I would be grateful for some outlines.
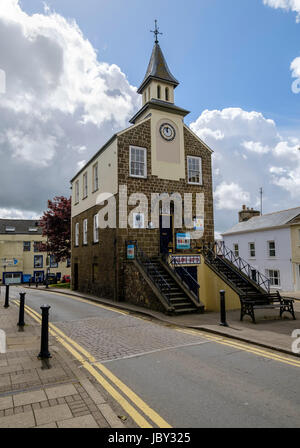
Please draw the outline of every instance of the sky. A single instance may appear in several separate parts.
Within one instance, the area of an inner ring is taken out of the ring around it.
[[[163,0],[108,0],[46,0],[0,0],[0,218],[37,218],[47,208],[47,200],[57,195],[70,195],[70,180],[81,166],[116,132],[129,126],[128,121],[140,107],[142,98],[135,92],[144,77],[153,46],[153,36],[150,32],[157,18],[161,33],[160,44],[172,74],[181,82],[175,91],[175,104],[192,112],[184,120],[198,136],[213,149],[213,177],[216,232],[221,233],[236,224],[242,204],[260,209],[259,188],[263,188],[263,213],[300,206],[300,0]],[[6,90],[1,89],[1,75],[6,75]]]

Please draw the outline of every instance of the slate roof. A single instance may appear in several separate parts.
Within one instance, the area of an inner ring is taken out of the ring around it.
[[[152,79],[156,79],[164,81],[174,85],[176,87],[179,83],[177,79],[172,75],[169,69],[161,49],[158,43],[155,43],[153,49],[146,73],[143,81],[137,92],[140,93],[148,82]]]
[[[245,222],[241,222],[237,224],[230,229],[221,234],[223,235],[228,235],[238,233],[243,233],[276,227],[280,227],[288,225],[293,219],[300,215],[300,207],[290,209],[276,212],[259,216],[254,217]]]
[[[10,219],[0,219],[0,234],[12,234],[10,235],[17,234],[23,234],[34,235],[36,234],[41,235],[42,233],[42,228],[37,225],[39,221],[37,220],[32,220]],[[35,228],[38,230],[34,232],[33,231],[29,231],[29,228]],[[10,231],[6,230],[8,228],[15,229],[14,231]]]

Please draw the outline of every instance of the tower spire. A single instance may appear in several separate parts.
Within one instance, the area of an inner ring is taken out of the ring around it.
[[[157,21],[155,18],[155,30],[153,31],[154,30],[150,30],[150,32],[154,33],[155,37],[155,44],[158,44],[159,40],[158,42],[158,37],[159,33],[161,35],[164,33],[159,32],[159,29],[157,25]]]

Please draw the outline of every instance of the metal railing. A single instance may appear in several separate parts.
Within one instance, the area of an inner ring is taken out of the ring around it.
[[[167,302],[169,306],[172,306],[171,302],[168,296],[170,292],[171,288],[169,284],[166,280],[161,274],[148,256],[138,247],[137,243],[135,243],[136,253],[136,259],[148,276],[158,289]]]
[[[240,271],[250,279],[250,280],[269,293],[270,291],[270,280],[263,274],[256,269],[243,259],[235,254],[232,250],[225,246],[225,244],[222,240],[218,242],[215,242],[212,246],[208,245],[203,248],[203,252],[208,258],[212,258],[221,260],[223,259],[227,260]]]
[[[184,283],[189,290],[195,297],[196,301],[200,303],[199,294],[200,285],[199,284],[192,275],[188,272],[186,268],[181,265],[177,260],[176,257],[171,257],[170,263],[173,267],[173,271],[180,281]],[[196,293],[192,290],[188,282],[185,280],[189,279],[195,287]],[[166,257],[162,259],[166,264],[167,262]],[[176,268],[180,268],[180,271],[176,271],[175,267]]]

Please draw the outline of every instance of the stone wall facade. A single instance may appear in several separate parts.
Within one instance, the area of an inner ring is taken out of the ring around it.
[[[133,273],[133,265],[127,262],[126,241],[137,241],[140,248],[150,257],[159,255],[160,249],[160,229],[134,229],[130,228],[104,229],[99,230],[99,243],[93,245],[93,217],[98,210],[96,206],[73,218],[72,223],[72,281],[74,286],[74,264],[78,263],[79,272],[78,287],[80,291],[93,293],[99,296],[105,296],[120,301],[125,300],[149,306],[142,289],[138,284],[145,286],[139,275]],[[184,197],[184,193],[193,193],[193,209],[195,210],[196,193],[205,193],[205,209],[204,234],[202,240],[192,240],[191,252],[204,242],[214,242],[213,200],[212,185],[211,152],[190,132],[184,127],[185,160],[188,155],[202,157],[202,169],[203,185],[192,185],[187,183],[187,177],[178,181],[161,179],[151,174],[151,133],[150,119],[129,129],[118,136],[118,185],[127,185],[127,196],[137,192],[145,194],[148,200],[148,217],[150,222],[151,193],[169,193],[178,192]],[[129,176],[129,145],[147,148],[147,178],[134,178]],[[88,218],[88,246],[82,246],[82,223],[84,218]],[[80,243],[78,248],[74,247],[75,235],[75,222],[79,222],[80,234]],[[117,195],[117,223],[119,223],[119,195]],[[137,296],[134,298],[131,282],[136,285]],[[128,206],[128,214],[136,205]],[[185,232],[185,229],[176,229],[176,232]],[[152,299],[152,307],[156,306]]]

